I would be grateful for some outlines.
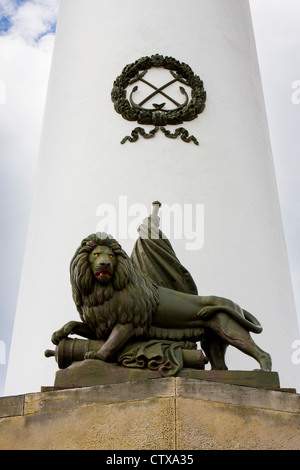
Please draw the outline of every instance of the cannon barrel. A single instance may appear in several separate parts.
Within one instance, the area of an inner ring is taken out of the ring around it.
[[[54,357],[60,369],[64,369],[70,366],[73,362],[78,361],[84,360],[85,354],[91,351],[96,351],[103,345],[104,341],[98,340],[87,340],[75,338],[63,338],[59,343],[54,350],[47,349],[44,353],[45,357]]]
[[[103,345],[104,341],[100,340],[87,340],[75,338],[64,338],[59,343],[54,350],[47,349],[44,353],[45,357],[54,357],[60,369],[64,369],[70,366],[74,362],[84,360],[86,353],[90,351],[96,351]],[[182,349],[183,361],[183,366],[187,368],[201,369],[205,369],[205,364],[207,364],[208,360],[201,350],[191,349],[193,350],[186,349]]]

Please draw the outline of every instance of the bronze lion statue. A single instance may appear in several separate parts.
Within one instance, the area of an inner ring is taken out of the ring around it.
[[[142,271],[125,252],[116,240],[105,234],[92,234],[82,241],[70,264],[70,274],[73,298],[82,322],[71,321],[52,335],[52,341],[55,345],[70,334],[77,334],[89,339],[101,339],[105,341],[97,352],[91,351],[86,354],[86,358],[113,361],[117,354],[127,343],[135,338],[147,338],[194,341],[199,342],[213,369],[227,369],[225,362],[225,353],[227,345],[232,345],[258,362],[262,370],[271,371],[271,356],[257,346],[249,332],[260,333],[262,328],[259,322],[249,313],[230,300],[214,296],[203,296],[168,288],[157,284],[149,274]]]

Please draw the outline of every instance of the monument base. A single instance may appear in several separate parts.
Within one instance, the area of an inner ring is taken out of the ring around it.
[[[197,454],[196,450],[300,450],[300,395],[293,393],[178,377],[165,378],[71,389],[60,390],[9,397],[0,398],[0,449],[17,450],[107,450],[97,455],[98,464],[105,463],[107,458],[118,457],[118,451],[127,450],[136,451],[149,450],[154,460],[158,455],[157,450],[187,450],[193,460],[201,463],[202,454]],[[143,460],[151,457],[148,453],[142,455]]]
[[[42,387],[43,391],[61,388],[71,388],[118,383],[151,379],[162,378],[158,370],[154,370],[122,367],[113,363],[109,363],[97,360],[86,360],[75,362],[66,369],[57,370],[54,387]],[[247,371],[211,370],[200,370],[188,368],[182,368],[177,376],[180,377],[209,381],[261,388],[280,389],[279,377],[277,372],[267,372],[260,370]]]

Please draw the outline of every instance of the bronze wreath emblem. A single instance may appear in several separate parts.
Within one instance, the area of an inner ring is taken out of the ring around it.
[[[147,125],[152,125],[155,127],[147,133],[142,127],[137,127],[132,131],[131,136],[127,136],[120,142],[123,144],[128,140],[133,143],[138,139],[140,135],[146,138],[152,138],[160,129],[168,138],[175,138],[180,135],[182,140],[186,142],[193,141],[196,145],[200,144],[194,136],[190,136],[187,130],[182,127],[176,129],[174,134],[163,126],[180,124],[186,121],[190,121],[195,119],[198,115],[204,111],[206,99],[206,93],[203,86],[203,81],[196,75],[188,65],[177,60],[171,57],[165,57],[157,54],[150,57],[142,57],[133,63],[126,66],[114,82],[111,96],[116,112],[122,115],[123,118],[129,121],[136,121],[140,124]],[[170,81],[159,87],[152,84],[145,77],[148,71],[155,66],[169,70],[170,74]],[[134,102],[135,93],[138,89],[138,82],[142,82],[151,88],[151,93],[139,103]],[[166,89],[177,81],[180,84],[179,89],[183,97],[183,102],[179,103],[166,93]],[[151,107],[147,107],[146,103],[156,95],[162,96],[175,106],[171,109],[167,109],[165,102],[161,103],[153,103]],[[129,98],[127,98],[127,87],[133,84],[135,84],[130,93]],[[185,87],[190,87],[190,97]]]

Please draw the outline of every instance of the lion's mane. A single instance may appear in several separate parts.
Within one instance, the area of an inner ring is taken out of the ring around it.
[[[82,241],[73,258],[70,265],[70,275],[73,298],[81,319],[90,326],[97,339],[107,339],[113,327],[118,323],[133,323],[137,336],[143,335],[151,325],[153,312],[156,310],[159,300],[157,288],[150,278],[139,271],[134,267],[131,260],[116,240],[105,234],[91,234]],[[94,248],[102,244],[111,248],[116,258],[116,263],[112,279],[108,284],[102,285],[95,279],[89,261],[89,255]]]

